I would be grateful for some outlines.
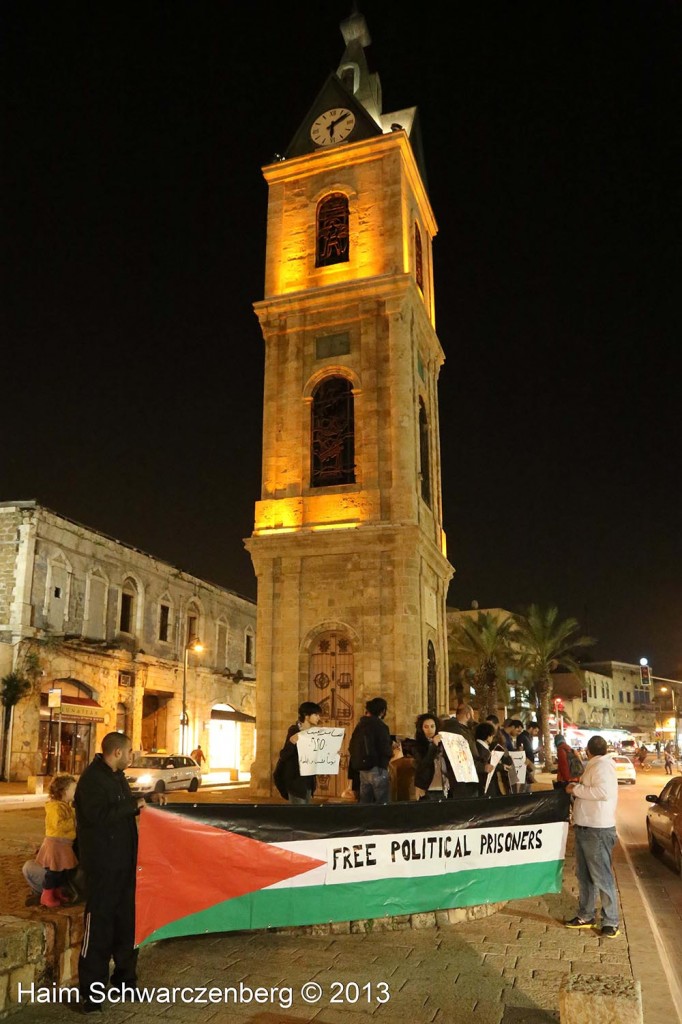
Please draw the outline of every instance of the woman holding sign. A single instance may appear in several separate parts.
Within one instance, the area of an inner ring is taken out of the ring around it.
[[[280,753],[276,772],[280,773],[283,789],[287,792],[289,803],[294,804],[309,804],[315,791],[316,785],[316,775],[301,776],[298,754],[296,747],[301,732],[310,728],[318,726],[322,710],[319,704],[307,700],[298,707],[298,721],[289,727],[284,745]]]
[[[433,745],[433,741],[439,730],[439,724],[437,719],[433,714],[425,713],[418,716],[416,720],[414,752],[415,764],[415,792],[417,799],[422,800],[428,799],[439,800],[443,798],[443,787],[442,774],[445,768],[442,755],[437,751],[433,751],[433,758],[427,758]]]

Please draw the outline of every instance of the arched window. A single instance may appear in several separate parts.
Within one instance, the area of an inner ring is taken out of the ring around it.
[[[316,267],[322,267],[349,261],[349,209],[347,196],[341,193],[333,193],[320,202],[317,212],[316,251]]]
[[[433,643],[429,639],[427,647],[427,710],[432,713],[437,713],[437,671],[435,649]]]
[[[329,486],[355,482],[354,449],[354,409],[351,383],[345,378],[334,376],[325,378],[318,384],[313,392],[311,432],[311,487]]]
[[[423,265],[423,257],[421,233],[418,224],[415,223],[414,232],[415,256],[415,270],[416,282],[423,294],[424,288]]]
[[[419,398],[419,441],[420,461],[421,495],[426,504],[431,508],[431,493],[430,470],[429,445],[429,434],[427,416],[423,400]]]

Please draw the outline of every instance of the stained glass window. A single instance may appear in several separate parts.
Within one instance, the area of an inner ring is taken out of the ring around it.
[[[340,193],[334,193],[325,198],[318,206],[317,217],[317,239],[316,266],[321,267],[349,261],[349,210],[347,197]]]
[[[354,449],[354,413],[351,383],[345,378],[334,376],[325,378],[318,384],[313,393],[311,433],[311,487],[328,486],[355,482]]]

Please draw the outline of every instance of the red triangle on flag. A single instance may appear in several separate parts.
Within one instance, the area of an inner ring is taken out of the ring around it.
[[[136,928],[135,943],[139,944],[156,930],[178,919],[204,910],[218,903],[256,891],[324,865],[324,861],[291,852],[273,844],[261,842],[181,815],[146,806],[140,815],[136,897]]]

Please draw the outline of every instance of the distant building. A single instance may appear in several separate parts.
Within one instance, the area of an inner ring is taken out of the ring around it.
[[[0,678],[24,667],[30,654],[38,658],[39,674],[32,693],[15,706],[11,736],[10,777],[19,780],[61,769],[78,775],[98,749],[103,734],[118,729],[131,735],[135,750],[179,752],[182,740],[183,672],[187,642],[199,637],[205,650],[187,657],[186,688],[187,728],[184,748],[189,754],[200,742],[211,770],[248,773],[255,753],[256,604],[226,589],[194,577],[142,551],[68,519],[31,501],[0,502]]]
[[[654,738],[656,724],[654,698],[649,685],[642,685],[640,666],[614,661],[583,663],[584,679],[579,679],[570,673],[553,673],[554,696],[562,699],[567,720],[579,727],[602,729],[622,729],[647,738]]]

